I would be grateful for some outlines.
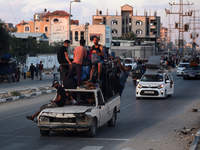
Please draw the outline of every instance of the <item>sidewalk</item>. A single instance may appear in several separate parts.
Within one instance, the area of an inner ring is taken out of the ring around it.
[[[37,79],[31,80],[31,78],[25,78],[27,79],[21,78],[20,77],[20,82],[16,82],[6,83],[7,82],[0,84],[0,103],[4,102],[11,101],[19,99],[30,98],[28,97],[37,96],[43,94],[55,92],[56,90],[51,87],[51,85],[53,80],[53,76],[52,74],[48,74],[41,80]],[[12,91],[16,91],[20,92],[21,95],[19,96],[12,96],[8,93],[14,92]]]

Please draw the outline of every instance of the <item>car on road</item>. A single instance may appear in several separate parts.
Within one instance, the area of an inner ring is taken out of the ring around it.
[[[185,70],[184,75],[183,73],[183,78],[184,80],[189,78],[193,78],[198,79],[200,78],[200,66],[198,65],[196,66],[188,66]]]
[[[173,78],[171,73],[161,73],[151,74],[145,73],[142,77],[137,86],[136,87],[136,98],[138,99],[144,97],[148,97],[163,98],[167,98],[167,96],[171,96],[174,92],[174,83]]]
[[[189,63],[180,63],[177,67],[177,71],[176,72],[177,76],[179,76],[183,75],[184,72],[186,67],[189,66]]]
[[[76,104],[72,105],[65,105],[64,107],[52,108],[45,109],[39,114],[38,119],[38,127],[40,128],[40,132],[42,136],[46,136],[49,135],[50,131],[56,132],[71,131],[86,131],[88,136],[92,137],[96,135],[97,133],[97,128],[101,127],[102,126],[106,123],[107,123],[109,127],[115,126],[116,121],[117,117],[117,114],[120,110],[120,98],[119,94],[113,96],[105,101],[104,97],[100,88],[95,88],[97,89],[66,89],[66,92],[70,93],[72,95],[76,102]]]
[[[132,66],[132,70],[136,68],[137,67],[137,63],[135,62],[133,58],[125,58],[122,63],[123,65],[127,66],[131,65],[129,66]]]

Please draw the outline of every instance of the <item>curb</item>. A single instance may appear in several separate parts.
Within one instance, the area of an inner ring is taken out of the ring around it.
[[[200,129],[196,134],[195,138],[194,139],[190,148],[190,150],[196,150],[200,137]]]
[[[12,101],[22,99],[33,97],[34,97],[44,94],[56,92],[56,90],[54,89],[52,90],[48,90],[40,92],[36,92],[29,95],[24,95],[13,97],[0,99],[0,103]]]

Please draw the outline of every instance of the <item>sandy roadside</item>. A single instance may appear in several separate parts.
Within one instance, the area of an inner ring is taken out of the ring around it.
[[[200,128],[200,99],[198,99],[184,110],[182,113],[174,117],[162,122],[155,125],[141,132],[133,138],[127,142],[120,145],[119,146],[120,149],[139,150],[188,150],[190,147],[190,145],[194,138],[196,133]],[[185,126],[186,129],[192,129],[192,131],[186,134],[184,134],[181,132]],[[198,112],[192,112],[193,108],[198,108]]]

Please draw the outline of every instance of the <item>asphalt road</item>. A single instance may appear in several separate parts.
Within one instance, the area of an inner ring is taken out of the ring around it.
[[[118,115],[118,119],[115,127],[108,127],[105,125],[98,130],[98,135],[94,138],[89,138],[83,133],[61,133],[59,134],[51,133],[49,137],[41,137],[38,128],[36,124],[26,119],[25,116],[33,114],[42,104],[47,103],[53,98],[54,94],[45,95],[38,97],[10,102],[0,104],[0,150],[27,150],[25,149],[33,150],[64,150],[62,149],[71,150],[122,150],[131,150],[127,147],[119,148],[121,144],[127,142],[146,129],[147,129],[184,111],[185,107],[198,100],[199,96],[199,86],[200,80],[183,80],[182,77],[178,77],[174,75],[175,87],[175,94],[166,99],[148,99],[136,100],[135,95],[135,88],[130,77],[127,83],[124,92],[122,96],[121,111]],[[159,140],[159,135],[157,135],[157,140]],[[136,150],[142,150],[141,148]]]

